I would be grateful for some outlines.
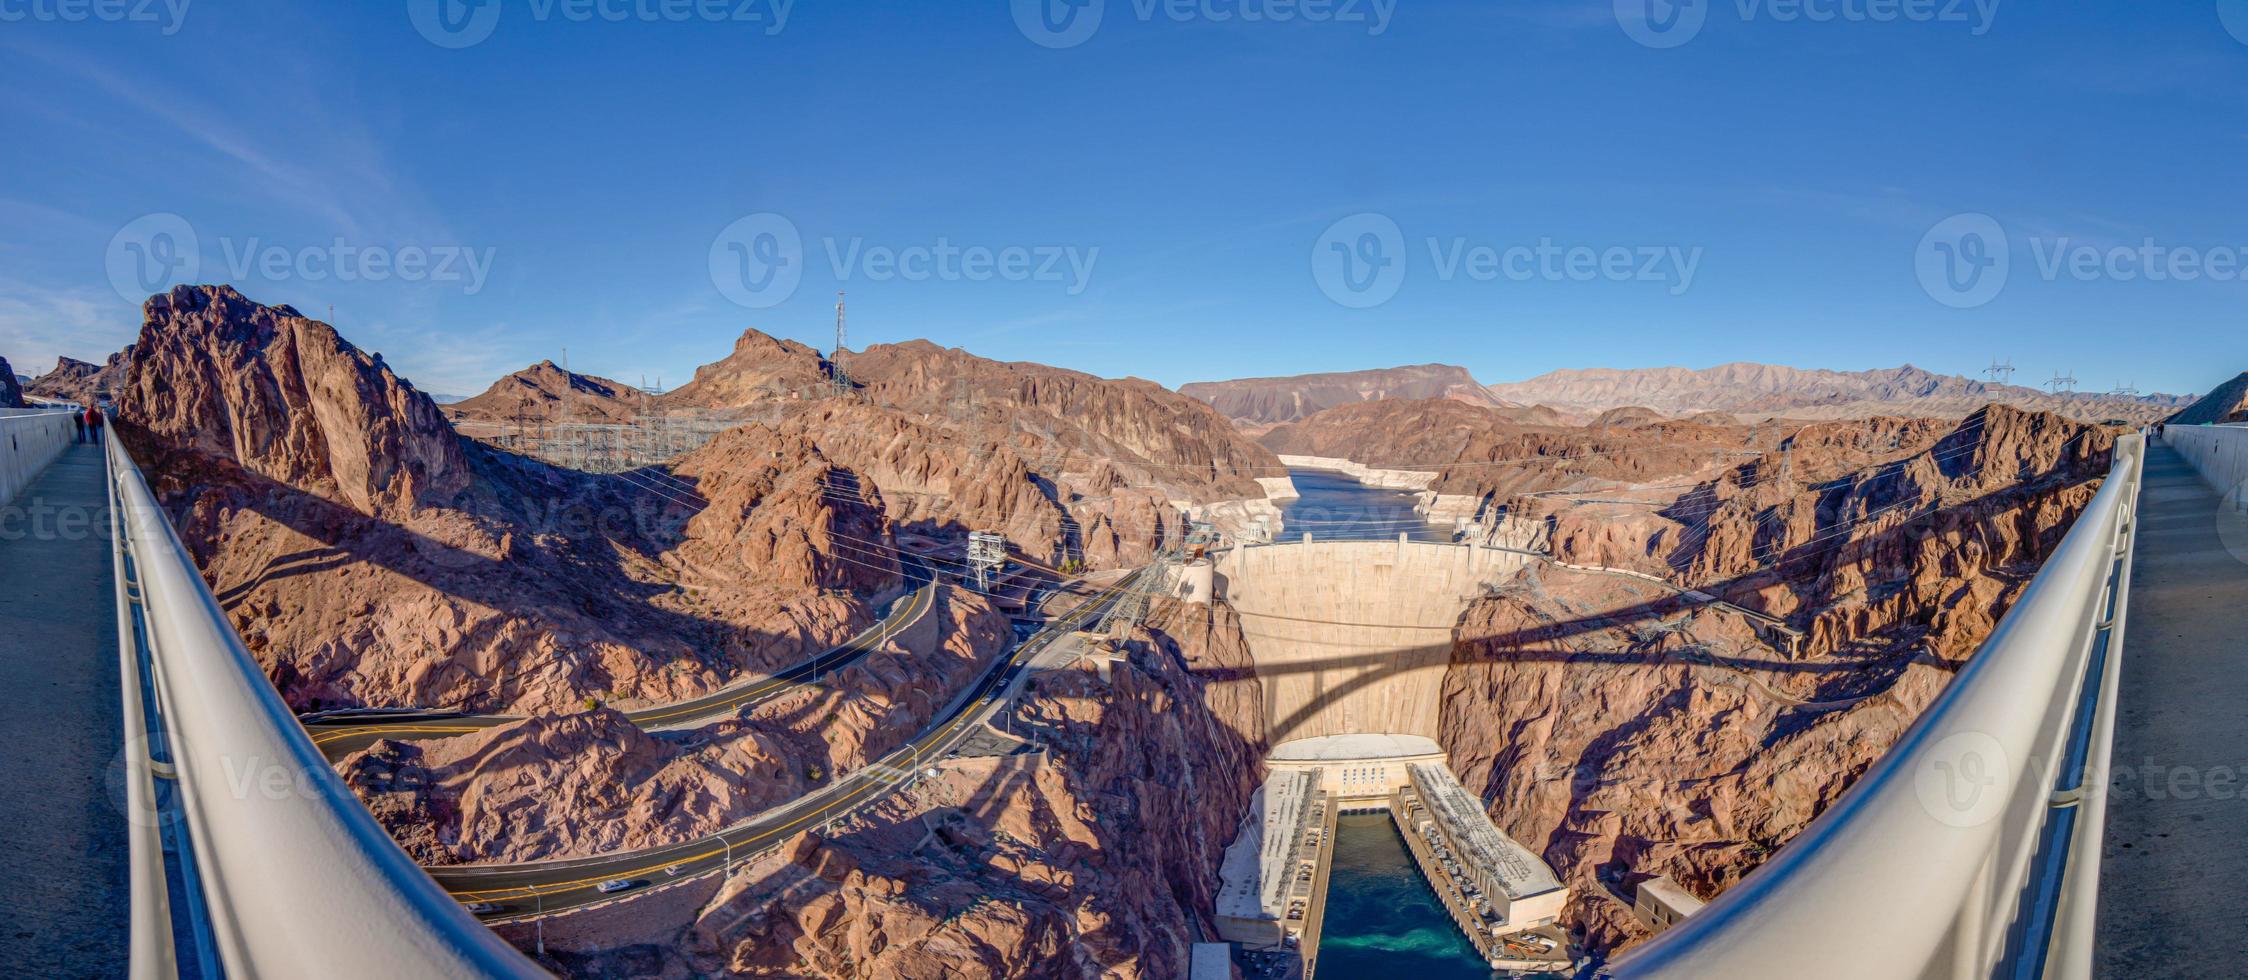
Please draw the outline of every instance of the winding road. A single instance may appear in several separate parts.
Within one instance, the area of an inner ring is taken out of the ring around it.
[[[925,565],[906,557],[907,578],[919,586],[880,621],[844,643],[778,673],[736,684],[699,698],[626,712],[627,719],[649,731],[693,727],[731,716],[742,708],[777,698],[863,658],[934,607],[937,583]],[[378,710],[359,713],[304,716],[300,720],[325,758],[333,762],[383,739],[411,740],[452,737],[522,720],[524,716],[467,714],[406,710],[395,712]]]
[[[947,716],[935,720],[919,738],[828,786],[714,834],[687,842],[594,857],[509,865],[446,866],[425,869],[443,887],[488,922],[513,921],[630,897],[658,886],[721,872],[819,821],[844,816],[908,784],[929,761],[938,760],[967,740],[1003,706],[1030,662],[1071,633],[1096,621],[1126,587],[1129,577],[1073,609],[993,663]],[[611,880],[630,883],[619,891],[603,893],[598,886]]]

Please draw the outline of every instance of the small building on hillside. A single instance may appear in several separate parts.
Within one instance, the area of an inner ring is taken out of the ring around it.
[[[1660,933],[1701,908],[1706,904],[1667,876],[1659,875],[1637,883],[1633,909],[1636,917],[1651,930]]]

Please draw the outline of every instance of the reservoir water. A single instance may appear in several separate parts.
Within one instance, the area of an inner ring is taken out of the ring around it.
[[[1301,534],[1309,530],[1316,540],[1394,540],[1398,532],[1408,533],[1414,541],[1451,541],[1450,527],[1431,524],[1413,509],[1417,499],[1413,493],[1368,486],[1338,471],[1292,468],[1288,471],[1300,497],[1282,504],[1282,541],[1299,540]]]
[[[1339,817],[1316,972],[1322,980],[1399,977],[1415,980],[1489,980],[1495,975],[1459,932],[1413,864],[1405,844],[1388,814],[1347,814]]]

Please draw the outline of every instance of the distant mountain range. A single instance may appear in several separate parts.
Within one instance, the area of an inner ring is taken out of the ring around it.
[[[1295,421],[1330,408],[1365,401],[1400,399],[1451,399],[1488,407],[1518,407],[1493,395],[1461,366],[1428,364],[1383,369],[1185,384],[1178,392],[1208,402],[1221,414],[1244,424],[1274,424]]]
[[[1482,385],[1460,367],[1443,365],[1188,384],[1180,392],[1203,399],[1237,423],[1254,426],[1289,422],[1337,405],[1390,398],[1446,398],[1497,407],[1542,405],[1564,413],[1592,415],[1620,408],[1640,407],[1679,417],[1715,411],[1750,418],[1777,416],[1807,419],[1851,418],[1884,415],[1960,418],[1994,402],[2086,420],[2153,421],[2192,403],[2193,396],[2055,393],[1931,372],[1912,366],[1851,372],[1737,362],[1704,369],[1669,368],[1560,370],[1517,383]]]

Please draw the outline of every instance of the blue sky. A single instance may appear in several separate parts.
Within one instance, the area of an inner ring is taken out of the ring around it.
[[[701,7],[675,0],[600,0],[618,20],[570,18],[571,0],[499,0],[487,37],[461,48],[433,44],[414,18],[459,0],[304,4],[170,0],[141,20],[63,19],[59,0],[0,0],[0,81],[8,93],[0,164],[0,353],[35,374],[61,352],[92,359],[127,343],[139,325],[133,280],[185,269],[150,233],[186,225],[198,276],[326,318],[430,391],[467,393],[542,357],[624,380],[681,381],[748,326],[828,347],[836,288],[848,289],[853,345],[923,337],[983,354],[1166,382],[1451,361],[1494,383],[1565,367],[1705,366],[1739,359],[1848,370],[1901,364],[1966,374],[2008,356],[2028,383],[2070,370],[2089,388],[2202,391],[2248,367],[2248,284],[2237,272],[2148,281],[2146,269],[2225,269],[2248,251],[2248,4],[2082,4],[1933,0],[1926,17],[1864,18],[1885,0],[1700,0],[1698,29],[1650,36],[1641,0],[1352,0],[1346,9],[1271,0],[1094,0],[1102,16],[1083,40],[1020,26],[1007,2],[852,3],[766,0]],[[1999,290],[1965,296],[1926,282],[1926,256],[1978,258],[1947,239],[1961,214],[1988,215],[2012,261]],[[1361,293],[1355,264],[1336,301],[1335,263],[1378,256],[1403,277]],[[793,290],[764,275],[790,266]]]

